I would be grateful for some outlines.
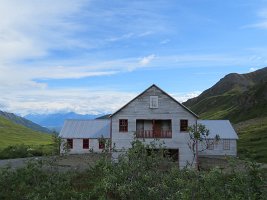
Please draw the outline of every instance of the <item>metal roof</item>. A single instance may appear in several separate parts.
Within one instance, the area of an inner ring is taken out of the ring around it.
[[[102,136],[105,138],[110,138],[110,120],[65,120],[64,125],[61,131],[60,132],[59,136],[63,138],[101,138]]]
[[[238,139],[238,136],[231,124],[229,120],[197,120],[198,124],[202,124],[203,125],[210,131],[208,138],[213,138],[217,135],[219,135],[221,139]]]

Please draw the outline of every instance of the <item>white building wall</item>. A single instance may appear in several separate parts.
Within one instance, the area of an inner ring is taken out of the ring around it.
[[[73,147],[71,150],[70,148],[68,154],[81,154],[93,152],[99,153],[102,152],[103,149],[99,149],[99,144],[98,139],[89,139],[89,149],[83,149],[83,139],[73,139]],[[65,153],[63,147],[64,143],[68,142],[67,141],[67,139],[63,139],[61,146],[61,153]]]
[[[124,108],[114,115],[112,117],[112,143],[116,143],[116,151],[122,152],[126,150],[131,147],[131,143],[134,139],[134,135],[136,131],[136,120],[139,119],[150,120],[165,119],[171,120],[172,128],[172,138],[159,139],[159,142],[164,142],[165,148],[170,149],[179,149],[179,164],[180,168],[186,167],[187,161],[192,163],[193,155],[191,151],[188,146],[189,137],[188,133],[184,132],[180,132],[180,119],[188,119],[188,125],[190,126],[196,123],[196,117],[168,96],[163,93],[154,86],[147,91]],[[119,132],[119,119],[128,119],[128,132]],[[158,96],[158,108],[154,109],[149,108],[150,102],[150,96]],[[113,159],[116,159],[120,153],[113,153]],[[154,139],[145,139],[145,143],[150,143]],[[145,130],[150,125],[145,125]],[[144,139],[139,139],[142,141]]]
[[[224,149],[224,147],[223,140],[225,139],[221,139],[216,143],[215,141],[214,145],[214,149],[212,150],[207,149],[199,153],[200,156],[222,156],[226,155],[233,156],[237,156],[237,144],[236,139],[231,139],[230,142],[230,149],[228,150]],[[200,147],[201,149],[201,146]]]

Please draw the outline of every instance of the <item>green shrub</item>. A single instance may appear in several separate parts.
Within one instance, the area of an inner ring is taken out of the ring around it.
[[[155,149],[157,145],[153,144],[145,147],[141,142],[135,140],[131,149],[124,155],[120,157],[117,163],[110,162],[107,154],[92,167],[85,171],[80,172],[76,171],[60,172],[57,167],[46,168],[47,163],[39,162],[29,162],[25,168],[14,170],[7,168],[0,170],[0,199],[32,199],[36,200],[43,199],[149,199],[165,199],[169,200],[180,199],[194,199],[198,200],[207,199],[252,199],[250,200],[266,199],[266,190],[263,186],[264,182],[262,174],[257,164],[249,162],[244,163],[242,170],[237,163],[232,161],[230,170],[225,172],[220,169],[216,168],[209,171],[198,171],[191,169],[178,169],[177,164],[169,159],[164,157],[164,149],[152,150],[147,154],[147,148]]]
[[[35,156],[40,156],[44,155],[44,153],[41,146],[37,147],[27,146],[29,145],[20,144],[22,145],[10,146],[9,146],[1,151],[0,154],[0,159],[18,158],[30,157]]]

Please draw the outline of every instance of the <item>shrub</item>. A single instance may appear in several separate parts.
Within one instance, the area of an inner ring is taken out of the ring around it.
[[[266,190],[263,186],[264,180],[257,164],[245,161],[242,171],[236,162],[232,161],[230,170],[225,172],[217,168],[207,171],[198,171],[191,169],[178,169],[177,164],[164,156],[164,150],[160,148],[159,150],[152,150],[159,147],[155,144],[144,146],[140,141],[134,141],[130,150],[124,155],[120,157],[117,163],[113,163],[105,156],[92,167],[85,171],[79,172],[74,170],[66,172],[61,172],[55,167],[47,168],[47,164],[41,161],[37,162],[29,162],[27,166],[21,169],[13,170],[9,168],[0,169],[0,199],[32,199],[36,200],[43,199],[149,199],[166,199],[170,200],[179,199],[236,199],[266,199]],[[148,155],[147,148],[152,148]],[[52,162],[50,166],[54,166]]]
[[[0,154],[0,159],[18,158],[21,158],[35,156],[40,156],[44,155],[44,153],[41,147],[34,147],[22,144],[14,146],[9,146],[1,151]]]

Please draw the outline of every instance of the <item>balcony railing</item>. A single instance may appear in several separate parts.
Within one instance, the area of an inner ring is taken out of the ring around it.
[[[172,131],[170,130],[163,130],[159,131],[149,130],[138,130],[136,133],[136,137],[139,138],[172,138]]]

